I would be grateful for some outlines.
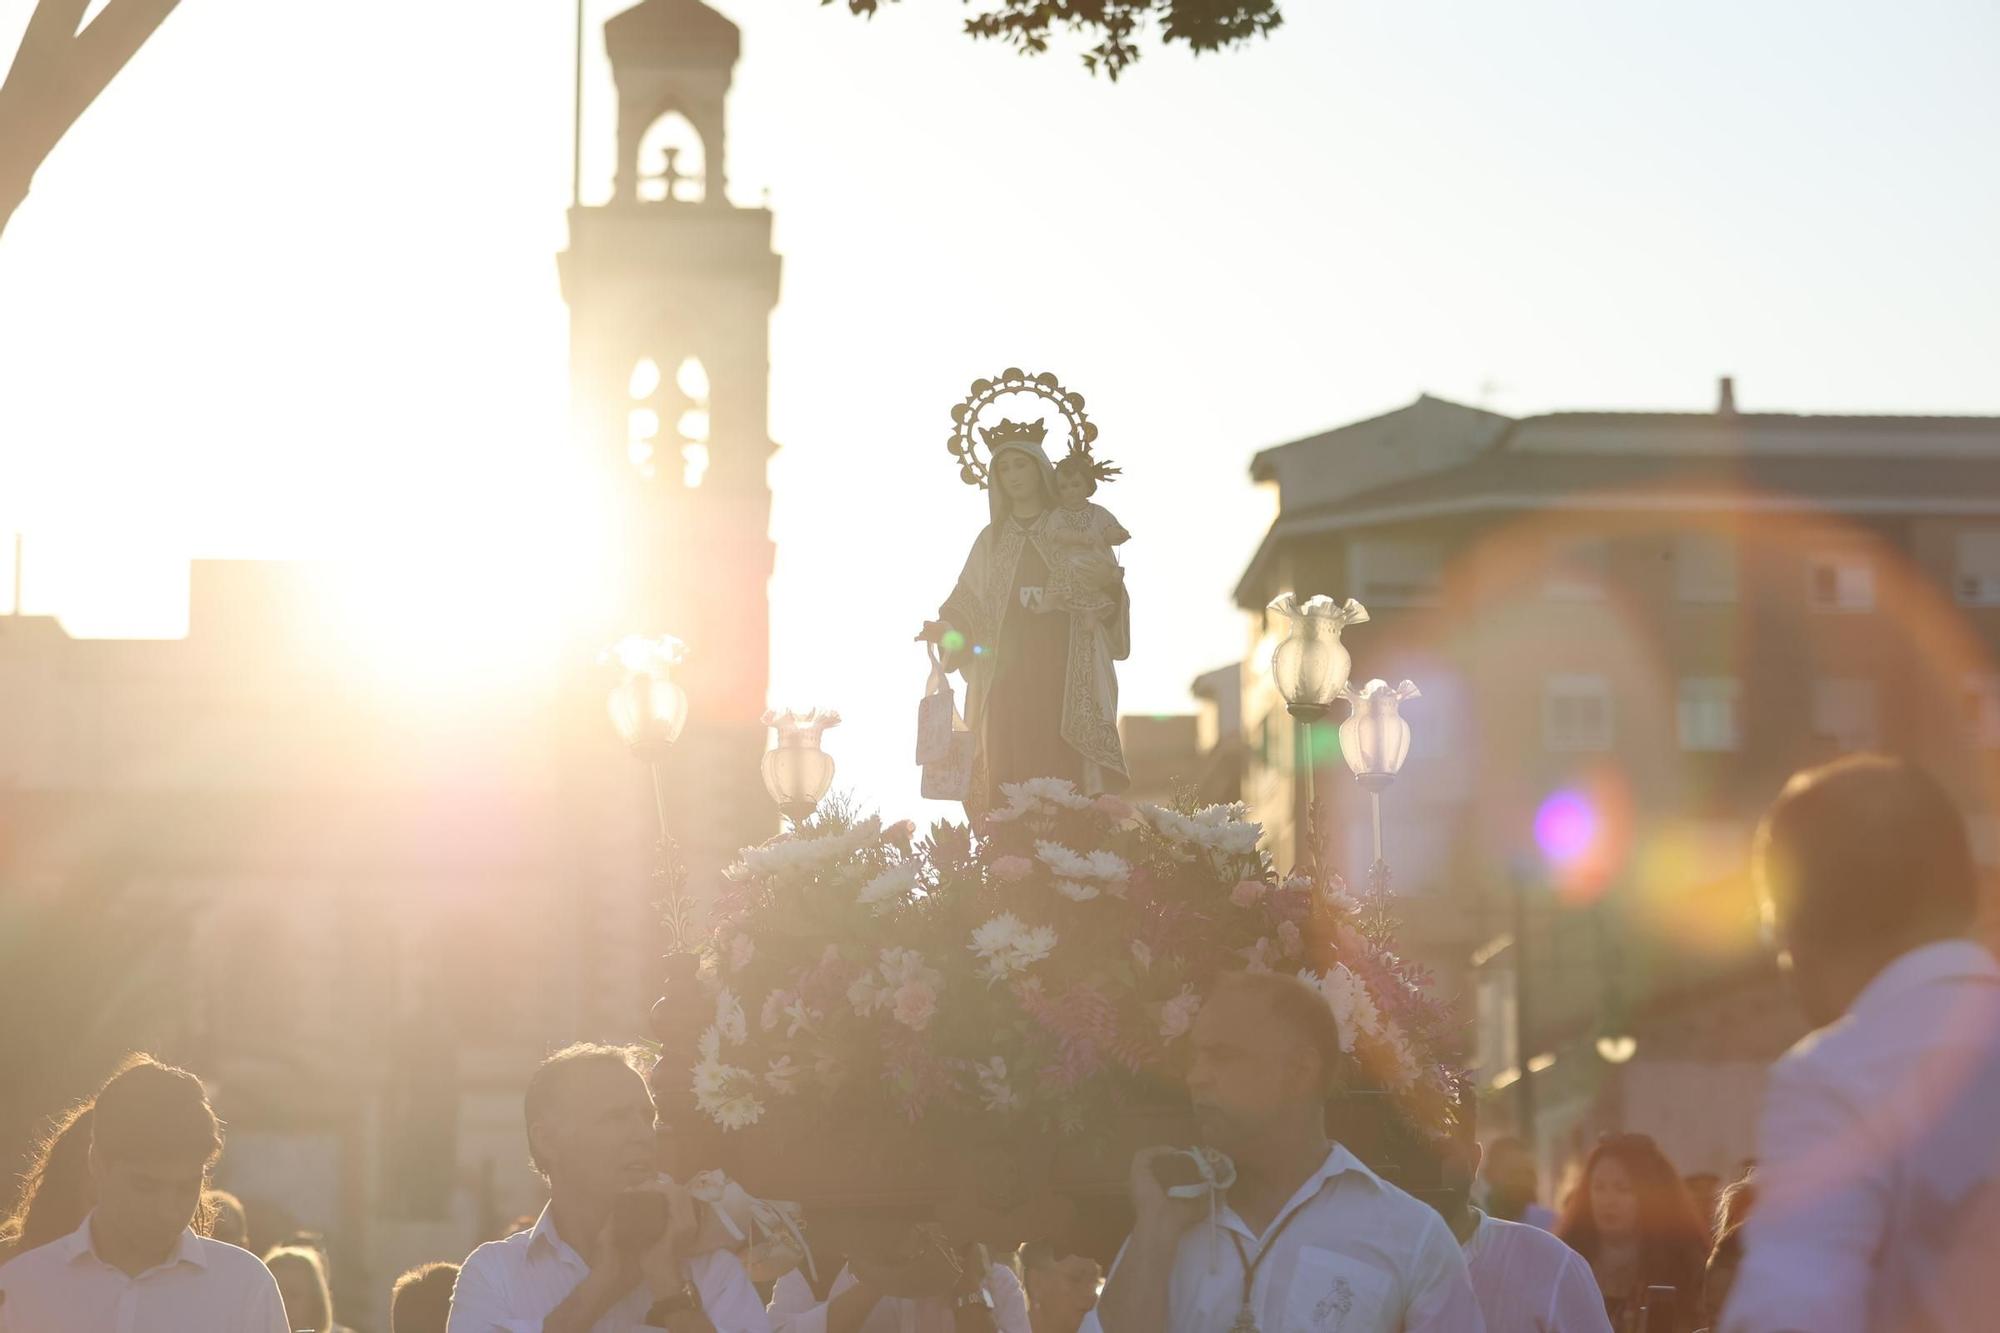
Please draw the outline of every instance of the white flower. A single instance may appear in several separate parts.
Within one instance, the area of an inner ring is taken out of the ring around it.
[[[748,1038],[748,1027],[744,1008],[728,988],[724,987],[718,992],[716,1006],[715,1029],[732,1044],[742,1044]]]
[[[919,951],[908,949],[892,947],[881,950],[879,967],[885,985],[896,987],[914,982],[920,982],[935,986],[942,983],[942,975],[928,967]]]
[[[1199,847],[1215,856],[1237,857],[1254,855],[1262,834],[1261,826],[1247,819],[1247,808],[1240,803],[1207,807],[1190,816],[1155,805],[1139,805],[1139,812],[1155,830],[1172,842]]]
[[[797,1081],[805,1072],[793,1062],[791,1056],[787,1054],[770,1061],[764,1079],[765,1083],[778,1093],[789,1095],[797,1091]]]
[[[981,972],[991,981],[1002,979],[1048,957],[1058,941],[1052,927],[1043,926],[1030,929],[1012,913],[1001,913],[973,930],[969,949],[985,961]]]
[[[1096,849],[1087,854],[1093,877],[1108,883],[1125,881],[1129,878],[1131,867],[1124,859],[1108,849]]]
[[[754,939],[746,932],[739,931],[731,937],[729,945],[729,966],[732,971],[740,971],[751,962],[755,951]]]
[[[1134,939],[1130,946],[1130,951],[1134,961],[1141,971],[1149,970],[1152,964],[1154,956],[1150,947],[1144,941]]]
[[[1020,919],[1011,913],[1001,913],[974,929],[970,949],[982,958],[1010,950],[1025,928]]]
[[[765,1032],[774,1031],[780,1018],[794,1000],[790,992],[781,990],[773,990],[767,994],[761,1006],[759,1024],[760,1028]]]
[[[870,817],[841,832],[808,831],[781,835],[759,846],[742,850],[742,864],[748,875],[759,877],[770,877],[797,870],[814,871],[844,859],[862,848],[881,843],[880,818]]]
[[[1184,984],[1180,992],[1162,1005],[1160,1034],[1163,1039],[1171,1041],[1185,1035],[1189,1030],[1201,1006],[1201,999],[1194,991],[1192,986]]]
[[[857,901],[863,905],[874,906],[879,911],[885,905],[908,894],[915,887],[920,863],[913,859],[895,864],[875,875],[859,892]]]
[[[718,1026],[712,1025],[704,1031],[698,1043],[699,1059],[691,1071],[691,1088],[698,1107],[725,1129],[741,1128],[755,1123],[763,1114],[763,1103],[755,1094],[758,1079],[746,1069],[723,1063],[720,1058],[722,1034]]]
[[[1296,923],[1287,920],[1279,923],[1277,930],[1278,947],[1282,956],[1289,959],[1298,957],[1303,949],[1302,933]]]
[[[870,970],[856,977],[851,983],[846,993],[849,1001],[858,1015],[867,1017],[883,1006],[891,997],[892,992],[878,985],[874,972]]]
[[[1337,963],[1322,976],[1304,969],[1297,975],[1321,991],[1335,1015],[1343,1052],[1353,1053],[1358,1035],[1380,1036],[1382,1029],[1381,1016],[1362,979],[1343,964]]]
[[[1082,902],[1097,898],[1100,890],[1093,884],[1067,879],[1058,879],[1055,884],[1056,891],[1073,901]]]
[[[789,1023],[787,1031],[787,1039],[795,1038],[800,1032],[814,1030],[823,1016],[819,1011],[807,1008],[802,1000],[795,997],[788,1000],[783,1012]]]
[[[1036,846],[1037,856],[1060,876],[1075,878],[1091,878],[1090,863],[1086,857],[1060,844],[1050,841],[1037,841]]]
[[[733,1130],[747,1127],[760,1121],[764,1108],[763,1101],[747,1093],[725,1098],[710,1114],[724,1130]]]
[[[1085,893],[1075,892],[1076,886],[1089,885],[1109,886],[1123,884],[1130,876],[1130,865],[1115,853],[1107,850],[1095,850],[1088,853],[1079,853],[1055,842],[1041,841],[1036,844],[1038,858],[1058,876],[1057,888],[1075,900],[1084,901],[1097,896],[1096,887]]]
[[[1057,809],[1082,810],[1093,808],[1093,799],[1081,795],[1072,783],[1062,779],[1040,778],[1016,783],[1001,784],[1001,792],[1006,804],[988,816],[989,822],[1007,822],[1029,815],[1050,813]]]
[[[1021,1098],[1009,1082],[1006,1064],[1003,1057],[996,1055],[989,1060],[973,1067],[987,1111],[1008,1111],[1019,1108]]]

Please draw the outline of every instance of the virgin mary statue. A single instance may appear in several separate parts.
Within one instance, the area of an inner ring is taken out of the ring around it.
[[[939,645],[946,670],[959,672],[966,684],[966,720],[977,741],[967,809],[977,815],[999,803],[1001,785],[1042,777],[1066,778],[1087,796],[1124,789],[1127,774],[1117,729],[1117,685],[1113,663],[1130,655],[1129,601],[1120,567],[1107,548],[1080,543],[1072,535],[1084,510],[1097,510],[1066,491],[1067,508],[1058,505],[1057,470],[1044,450],[1045,425],[1005,421],[981,434],[991,461],[980,468],[969,444],[970,419],[953,445],[969,462],[962,475],[987,484],[990,520],[975,540],[955,586],[921,636]],[[1064,395],[1073,402],[1071,454],[1088,454],[1078,395]],[[1007,383],[1021,372],[1003,375],[1000,390],[1023,387]],[[1039,376],[1053,390],[1054,376]]]

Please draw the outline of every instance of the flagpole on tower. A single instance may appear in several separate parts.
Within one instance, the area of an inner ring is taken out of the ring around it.
[[[585,0],[576,0],[575,14],[573,89],[572,196],[572,208],[580,206],[581,159],[581,122],[583,106],[583,76],[585,25]]]

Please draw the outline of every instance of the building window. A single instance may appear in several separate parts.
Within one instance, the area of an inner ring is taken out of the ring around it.
[[[1613,701],[1608,681],[1603,676],[1583,675],[1560,675],[1547,678],[1544,696],[1544,733],[1546,749],[1557,752],[1601,752],[1611,748],[1613,736]]]
[[[1371,539],[1354,542],[1352,563],[1358,599],[1371,608],[1379,606],[1429,606],[1438,603],[1442,580],[1443,558],[1441,548],[1434,542],[1398,539]]]
[[[1816,611],[1853,613],[1871,611],[1874,606],[1874,581],[1872,565],[1866,556],[1852,553],[1822,553],[1808,559],[1807,604]]]
[[[1677,596],[1681,601],[1691,603],[1734,603],[1738,597],[1738,557],[1733,541],[1718,534],[1702,532],[1682,534],[1676,539],[1675,559]]]
[[[1972,673],[1965,677],[1964,688],[1966,735],[1971,746],[1987,749],[2000,749],[2000,675]]]
[[[1978,606],[2000,606],[2000,531],[1960,532],[1957,541],[1957,575],[1955,583],[1956,598],[1960,604]]]
[[[1839,678],[1813,681],[1812,725],[1814,737],[1842,751],[1871,749],[1878,741],[1877,693],[1875,682],[1867,679]]]
[[[1734,751],[1740,748],[1739,712],[1740,684],[1735,678],[1720,677],[1683,678],[1679,683],[1678,728],[1681,749],[1689,751]]]
[[[1550,540],[1548,547],[1548,565],[1544,586],[1544,596],[1551,600],[1600,600],[1604,595],[1608,568],[1609,548],[1606,539],[1595,537],[1558,537]]]

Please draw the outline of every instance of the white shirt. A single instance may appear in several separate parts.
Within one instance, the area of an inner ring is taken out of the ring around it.
[[[589,1264],[558,1235],[547,1206],[533,1228],[477,1247],[467,1259],[455,1281],[447,1333],[541,1333],[544,1319],[589,1275]],[[769,1333],[770,1323],[743,1266],[733,1253],[717,1251],[686,1261],[686,1273],[718,1333]],[[642,1321],[655,1298],[642,1282],[594,1324],[590,1333],[622,1333],[647,1327]]]
[[[1378,1177],[1343,1146],[1336,1143],[1321,1168],[1306,1180],[1272,1221],[1267,1237],[1296,1212],[1301,1215],[1271,1241],[1269,1255],[1258,1261],[1264,1246],[1230,1206],[1219,1207],[1214,1228],[1198,1223],[1181,1237],[1169,1289],[1168,1333],[1212,1333],[1229,1328],[1242,1306],[1244,1266],[1230,1237],[1237,1237],[1255,1270],[1251,1306],[1260,1333],[1484,1333],[1485,1327],[1462,1254],[1450,1229],[1434,1209]],[[1089,1313],[1082,1324],[1083,1333],[1100,1333],[1098,1312]]]
[[[274,1278],[256,1256],[240,1248],[184,1231],[171,1257],[134,1278],[98,1257],[93,1245],[92,1213],[74,1233],[19,1255],[0,1268],[0,1333],[288,1333],[283,1304]]]
[[[830,1289],[827,1302],[816,1301],[804,1276],[796,1270],[781,1277],[774,1287],[769,1312],[775,1333],[826,1333],[828,1305],[859,1282],[850,1269],[843,1268]],[[921,1300],[888,1296],[879,1301],[860,1326],[860,1333],[955,1333],[955,1316],[950,1302],[940,1299]],[[999,1333],[1031,1333],[1025,1294],[1013,1269],[997,1263],[989,1270],[985,1285],[994,1302],[993,1312]]]
[[[1479,1212],[1477,1226],[1463,1248],[1471,1281],[1489,1333],[1611,1333],[1603,1297],[1588,1262],[1561,1240],[1536,1226],[1498,1220]]]
[[[1873,1333],[1922,1333],[1993,1328],[2000,1301],[2000,1068],[2000,963],[1977,943],[1955,939],[1913,949],[1879,972],[1839,1020],[1803,1039],[1773,1067],[1759,1134],[1758,1195],[1745,1226],[1745,1255],[1721,1325],[1727,1333]]]

